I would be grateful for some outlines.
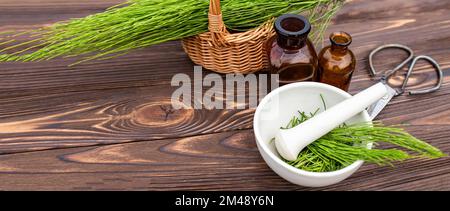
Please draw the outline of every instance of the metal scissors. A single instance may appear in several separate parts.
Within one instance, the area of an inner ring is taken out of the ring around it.
[[[381,99],[372,105],[368,109],[368,113],[372,121],[389,102],[393,97],[398,96],[404,94],[409,79],[416,64],[420,60],[424,60],[430,63],[435,69],[437,74],[438,80],[437,84],[431,88],[419,90],[412,90],[408,91],[408,95],[424,94],[433,92],[439,89],[443,82],[443,73],[441,68],[437,62],[433,58],[424,55],[414,56],[414,52],[408,47],[400,44],[386,44],[388,45],[383,45],[373,50],[369,55],[369,72],[371,77],[375,77],[377,74],[373,64],[373,59],[374,55],[382,50],[389,48],[394,48],[401,49],[405,51],[409,54],[408,58],[407,58],[394,68],[390,70],[385,71],[381,77],[380,82],[383,83],[388,91],[386,95]],[[388,85],[387,81],[395,72],[399,70],[403,67],[408,64],[409,62],[409,67],[402,84],[400,88],[394,88]]]

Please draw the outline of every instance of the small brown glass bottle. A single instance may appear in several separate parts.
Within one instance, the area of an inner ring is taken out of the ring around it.
[[[274,27],[277,34],[269,43],[268,50],[272,74],[279,74],[279,82],[281,85],[301,81],[316,81],[318,80],[317,76],[318,62],[317,54],[313,45],[308,38],[308,35],[311,29],[311,26],[308,20],[303,16],[291,14],[287,14],[279,17],[275,22]]]
[[[324,48],[322,50],[319,54],[319,81],[339,88],[345,91],[348,91],[353,72],[354,72],[356,62],[354,54],[348,48],[352,41],[351,37],[348,33],[342,32],[335,32],[330,35],[330,39],[331,45]]]

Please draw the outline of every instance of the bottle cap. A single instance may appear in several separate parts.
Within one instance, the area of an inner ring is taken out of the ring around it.
[[[300,15],[292,14],[286,14],[277,18],[274,24],[275,30],[278,36],[278,43],[283,47],[299,47],[303,46],[306,39],[311,29],[311,25],[306,17]]]

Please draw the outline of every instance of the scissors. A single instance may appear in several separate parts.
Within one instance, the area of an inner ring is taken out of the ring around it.
[[[386,95],[368,108],[368,112],[371,120],[373,120],[389,102],[392,98],[400,95],[404,94],[410,76],[418,60],[424,60],[428,62],[433,66],[436,71],[438,79],[437,83],[434,87],[420,90],[412,90],[408,91],[408,95],[413,95],[430,93],[439,90],[443,82],[443,73],[441,68],[437,62],[433,58],[424,55],[414,56],[414,52],[408,47],[404,45],[398,44],[386,44],[388,45],[383,45],[373,50],[369,55],[369,72],[371,77],[375,77],[377,74],[373,64],[373,58],[375,54],[383,50],[388,48],[392,48],[401,49],[407,52],[409,55],[407,58],[394,68],[390,70],[385,71],[381,77],[380,82],[385,85],[387,90],[388,90]],[[388,85],[387,81],[395,72],[399,70],[403,67],[408,64],[409,62],[409,67],[402,84],[400,88],[394,88]]]

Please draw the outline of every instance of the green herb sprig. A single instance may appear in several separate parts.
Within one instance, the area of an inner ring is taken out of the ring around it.
[[[58,23],[41,29],[17,33],[0,33],[4,37],[0,37],[0,61],[35,61],[48,60],[60,57],[67,57],[82,56],[81,62],[97,59],[107,59],[127,53],[132,50],[146,47],[168,41],[181,39],[208,31],[208,16],[209,0],[129,0],[124,3],[110,8],[105,12],[92,15],[86,17]],[[228,29],[243,31],[256,27],[273,18],[285,13],[309,13],[310,20],[313,25],[314,40],[318,41],[331,18],[342,4],[343,0],[221,0],[224,21]],[[23,42],[22,36],[32,39]]]
[[[342,125],[309,145],[299,153],[297,160],[291,161],[283,160],[289,164],[300,169],[313,172],[325,172],[334,171],[350,165],[359,159],[370,163],[374,163],[381,166],[385,165],[389,165],[393,166],[393,162],[401,161],[414,158],[430,158],[432,159],[447,156],[437,148],[425,142],[414,137],[399,127],[389,126],[385,126],[381,122],[363,123],[351,125]],[[287,126],[281,129],[287,129],[295,127],[317,114],[320,109],[314,112],[308,113],[301,111],[291,119]],[[367,144],[371,143],[376,146],[382,142],[406,149],[414,153],[414,154],[398,149],[368,149]],[[325,108],[327,107],[322,96],[320,96]]]

